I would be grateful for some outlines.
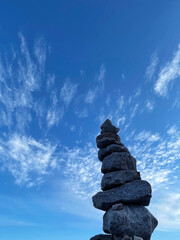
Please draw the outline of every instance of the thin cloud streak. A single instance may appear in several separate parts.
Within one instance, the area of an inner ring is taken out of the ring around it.
[[[72,83],[69,79],[67,79],[64,84],[60,91],[60,98],[63,103],[64,101],[65,106],[68,106],[76,94],[77,92],[77,84]]]
[[[156,52],[155,52],[151,55],[150,59],[150,63],[148,67],[147,66],[145,75],[147,80],[150,81],[152,80],[156,70],[159,60]]]
[[[100,72],[96,75],[95,80],[95,84],[97,85],[93,88],[89,89],[87,93],[84,101],[86,102],[84,103],[90,104],[94,103],[94,101],[99,97],[97,96],[101,94],[104,89],[104,82],[106,71],[106,69],[104,65],[101,65],[99,71]]]
[[[180,76],[180,45],[178,45],[178,49],[175,53],[171,61],[168,62],[161,70],[158,76],[158,78],[155,83],[154,88],[155,93],[163,97],[166,97],[169,89],[171,88],[174,81],[176,79]]]

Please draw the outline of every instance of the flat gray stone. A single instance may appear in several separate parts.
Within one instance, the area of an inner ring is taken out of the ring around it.
[[[156,227],[158,223],[157,219],[150,213],[148,209],[143,206],[137,205],[124,205],[122,210],[114,210],[111,208],[104,214],[103,219],[103,228],[104,232],[109,233],[110,233],[114,236],[122,237],[122,238],[126,235],[134,239],[140,239],[134,237],[134,235],[139,237],[145,240],[150,240],[152,232],[153,232]]]
[[[151,188],[150,184],[146,181],[142,180],[135,180],[135,181],[127,183],[119,187],[114,188],[103,192],[99,192],[95,195],[92,197],[93,201],[93,204],[95,208],[100,209],[105,211],[109,209],[113,205],[118,203],[129,204],[139,204],[144,206],[148,206],[150,202],[151,196]]]
[[[110,172],[112,172],[122,170],[136,170],[136,159],[128,153],[126,152],[113,152],[113,153],[104,158],[102,162],[101,172],[105,174],[105,173]]]
[[[98,235],[97,235],[91,238],[90,240],[112,240],[112,236],[110,235],[105,234],[107,235],[104,234],[100,234]]]
[[[111,124],[113,123],[108,119],[107,118],[103,124],[102,124],[100,128],[102,129],[101,132],[102,133],[110,132],[117,133],[118,133],[119,129],[120,128],[118,128]]]
[[[104,148],[99,150],[98,153],[98,157],[100,161],[103,161],[104,158],[114,152],[127,152],[129,153],[128,149],[121,143],[122,144],[112,144]]]
[[[103,191],[106,190],[116,187],[120,186],[128,182],[130,182],[136,180],[140,180],[140,173],[136,171],[132,170],[120,170],[122,171],[110,172],[105,174],[102,179],[101,184],[101,188]]]

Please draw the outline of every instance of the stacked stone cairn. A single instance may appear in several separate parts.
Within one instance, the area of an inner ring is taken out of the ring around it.
[[[93,204],[95,208],[106,211],[103,217],[103,231],[108,234],[100,234],[91,238],[91,240],[150,240],[152,234],[158,223],[157,219],[153,216],[145,206],[149,205],[151,197],[151,186],[147,181],[141,180],[140,174],[136,168],[136,160],[130,153],[121,141],[120,137],[117,134],[119,129],[112,125],[111,121],[108,118],[101,126],[101,134],[96,139],[97,147],[99,148],[98,157],[102,164],[101,172],[104,174],[102,178],[101,185],[102,191],[93,196]]]

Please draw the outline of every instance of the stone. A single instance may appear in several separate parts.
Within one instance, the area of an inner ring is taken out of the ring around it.
[[[142,180],[135,180],[135,181],[127,183],[119,187],[114,188],[103,192],[99,192],[95,195],[93,197],[93,204],[95,208],[100,209],[105,211],[107,210],[113,205],[117,203],[130,204],[134,203],[135,204],[139,204],[144,206],[148,206],[150,202],[151,196],[151,188],[150,184],[146,181]]]
[[[114,152],[103,159],[102,163],[101,172],[105,174],[105,173],[117,171],[122,170],[136,170],[136,159],[128,153],[126,152]]]
[[[100,128],[102,129],[101,132],[101,133],[112,132],[114,133],[118,133],[119,129],[120,128],[117,128],[111,124],[113,123],[108,119],[107,118],[103,124],[102,124]]]
[[[123,240],[123,238],[119,236],[115,236],[114,234],[113,239],[114,240]]]
[[[143,240],[143,238],[136,236],[134,236],[134,240]]]
[[[121,140],[117,133],[118,133],[119,129],[112,125],[111,121],[108,118],[101,126],[101,134],[96,137],[96,144],[99,149],[98,154],[99,159],[102,163],[101,172],[104,174],[102,178],[101,186],[102,191],[92,197],[94,207],[101,210],[106,211],[103,218],[103,229],[106,234],[100,234],[93,237],[89,240],[150,240],[151,235],[158,223],[155,217],[144,207],[149,205],[151,197],[151,186],[147,181],[141,180],[140,173],[136,168],[136,160],[130,153],[121,141]]]
[[[122,238],[123,237],[117,236],[114,235],[113,238],[113,240],[134,240],[132,238],[126,235]]]
[[[113,211],[114,210],[119,210],[123,209],[123,204],[121,203],[119,203],[112,206]]]
[[[111,138],[115,140],[115,141],[119,143],[120,141],[121,143],[121,140],[119,136],[119,135],[116,134],[111,132],[109,132],[101,134],[96,137],[96,142],[104,138]]]
[[[100,161],[103,161],[104,158],[109,155],[115,152],[127,152],[129,153],[128,149],[121,143],[119,144],[112,144],[104,148],[99,150],[98,153],[98,157]]]
[[[126,235],[125,235],[122,240],[134,240],[132,238]]]
[[[120,146],[121,141],[118,135],[114,134],[115,135],[117,136],[112,137],[108,136],[108,133],[107,134],[103,134],[98,136],[96,139],[96,143],[98,148],[101,149],[102,149],[108,146],[108,145],[115,144],[119,144]],[[109,135],[111,134],[112,136],[112,133],[109,133]],[[107,136],[103,136],[103,135],[107,135]]]
[[[128,182],[141,179],[140,177],[140,173],[136,171],[132,170],[121,170],[123,171],[110,172],[105,174],[102,179],[101,184],[101,188],[103,191],[106,190],[116,187],[120,186]]]
[[[113,208],[111,208],[104,214],[103,219],[103,228],[104,232],[109,233],[110,233],[114,236],[124,237],[126,235],[134,239],[139,240],[142,238],[144,240],[150,240],[152,232],[153,232],[158,223],[157,219],[150,213],[148,209],[143,206],[137,205],[124,205],[122,210],[113,210]],[[134,235],[140,237],[140,239],[134,237]]]
[[[110,235],[105,234],[107,235],[104,234],[100,234],[98,235],[97,235],[91,238],[90,240],[112,240],[112,236]]]

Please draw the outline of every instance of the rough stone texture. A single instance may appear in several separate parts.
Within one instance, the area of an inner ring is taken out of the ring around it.
[[[119,139],[116,137],[117,138],[111,137],[105,137],[105,136],[102,138],[97,138],[96,141],[97,147],[100,149],[102,149],[108,146],[108,145],[115,144],[119,144],[119,146],[121,142],[120,141],[120,137]],[[98,137],[101,136],[103,135],[99,135]],[[118,136],[119,135],[115,135],[117,136]],[[102,134],[104,135],[106,134]]]
[[[135,238],[132,238],[126,235],[122,238],[123,237],[117,236],[114,235],[113,238],[113,240],[144,240],[142,238],[135,236],[133,237]]]
[[[128,149],[121,143],[119,144],[112,144],[104,148],[99,150],[98,153],[98,157],[100,161],[103,161],[104,158],[112,153],[117,152],[125,152],[129,153]]]
[[[115,236],[114,234],[113,239],[114,240],[134,240],[132,238],[128,236],[124,236],[123,238],[119,236]]]
[[[134,240],[143,240],[143,238],[136,236],[134,236]]]
[[[105,174],[102,179],[101,184],[101,189],[103,190],[107,190],[116,187],[120,186],[128,182],[130,182],[136,180],[140,180],[140,173],[136,171],[132,170],[121,170],[123,171],[110,172]]]
[[[134,235],[144,239],[145,240],[150,240],[151,235],[158,223],[157,219],[148,211],[148,209],[142,206],[138,205],[124,205],[122,210],[114,210],[111,208],[104,214],[103,221],[103,228],[104,232],[109,233],[110,233],[114,236],[122,237],[125,235],[129,236],[133,238],[134,239]]]
[[[101,130],[102,128],[101,133],[111,132],[116,133],[118,133],[119,129],[120,128],[117,128],[111,124],[113,123],[108,119],[101,125],[100,129],[101,127]]]
[[[136,159],[128,153],[126,152],[114,152],[103,159],[102,163],[101,172],[105,174],[105,173],[110,172],[112,172],[122,170],[136,170]]]
[[[97,235],[91,238],[90,240],[112,240],[112,236],[110,235],[98,234],[100,235]]]
[[[101,134],[96,137],[96,142],[98,146],[98,141],[102,140],[104,138],[109,138],[114,140],[118,143],[122,142],[121,141],[120,137],[118,137],[120,136],[116,134],[111,132],[109,132]],[[98,148],[104,148],[104,146],[100,147]]]
[[[121,203],[119,203],[112,206],[113,211],[114,210],[119,210],[123,209],[123,204]]]
[[[125,235],[122,240],[132,240],[132,238],[126,235]]]
[[[150,184],[146,181],[140,180],[135,180],[135,181],[127,183],[119,187],[108,190],[103,192],[99,192],[95,195],[93,197],[93,204],[95,208],[100,209],[105,211],[107,210],[113,205],[117,203],[129,204],[133,203],[136,204],[140,204],[144,206],[148,206],[150,201],[151,195],[151,188]]]

